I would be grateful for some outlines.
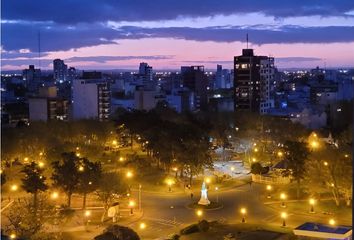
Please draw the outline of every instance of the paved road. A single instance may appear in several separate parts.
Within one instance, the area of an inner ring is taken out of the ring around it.
[[[171,233],[176,233],[182,227],[198,221],[195,211],[186,207],[191,201],[190,196],[186,194],[166,193],[161,194],[142,192],[142,205],[144,212],[143,218],[129,226],[135,229],[143,239],[154,239],[165,236]],[[250,222],[272,224],[277,226],[281,225],[282,221],[279,210],[276,210],[263,204],[263,199],[261,199],[261,195],[264,190],[264,185],[257,184],[253,183],[251,187],[247,184],[242,186],[219,193],[219,202],[223,204],[223,209],[204,211],[203,219],[212,220],[217,220],[232,223],[236,223],[241,221],[241,217],[239,211],[241,207],[247,207],[247,212],[246,221]],[[320,214],[298,214],[288,213],[288,217],[286,221],[287,226],[291,227],[295,227],[307,221],[313,221],[322,222],[329,218]],[[208,194],[210,201],[216,201],[216,195],[214,191]],[[140,230],[138,225],[143,221],[146,225],[146,229]],[[199,195],[194,197],[199,198]]]

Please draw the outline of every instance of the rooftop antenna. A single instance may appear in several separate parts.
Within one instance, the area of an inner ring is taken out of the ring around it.
[[[246,35],[247,48],[248,50],[248,32]]]
[[[41,48],[40,33],[40,29],[38,32],[38,62],[39,68],[38,66],[39,70],[41,66],[41,58],[40,60],[41,56]]]

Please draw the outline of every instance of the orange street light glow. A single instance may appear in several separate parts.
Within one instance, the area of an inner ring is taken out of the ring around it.
[[[130,171],[129,170],[126,174],[127,179],[128,178],[131,178],[133,175],[134,174]]]
[[[18,190],[18,186],[15,184],[11,186],[11,191],[17,191]]]
[[[201,210],[197,210],[196,213],[197,216],[200,217],[203,215],[203,211]]]
[[[330,219],[329,222],[330,225],[334,226],[336,223],[334,219]]]

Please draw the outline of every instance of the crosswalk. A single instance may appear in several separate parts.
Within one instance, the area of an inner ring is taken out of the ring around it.
[[[140,223],[145,223],[149,232],[153,232],[157,234],[158,236],[158,233],[168,229],[177,228],[184,224],[183,223],[178,221],[175,220],[177,219],[167,219],[159,218],[147,217],[143,217],[140,221],[136,222],[133,223],[128,226],[132,228],[133,229],[139,229]]]

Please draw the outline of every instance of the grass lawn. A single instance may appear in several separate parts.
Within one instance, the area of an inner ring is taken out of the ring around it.
[[[199,239],[208,240],[223,240],[226,235],[230,234],[234,235],[237,240],[241,239],[248,240],[274,240],[283,237],[282,239],[296,239],[291,230],[286,228],[277,227],[264,225],[252,224],[244,223],[246,224],[222,224],[215,222],[210,224],[210,229],[206,232],[200,232],[187,235],[182,235],[180,239],[183,240],[201,240]]]

